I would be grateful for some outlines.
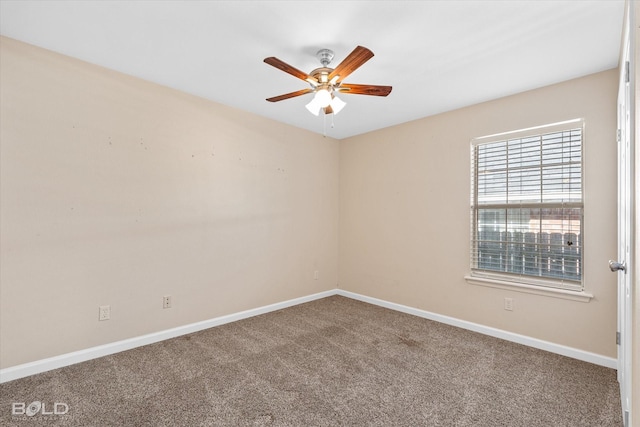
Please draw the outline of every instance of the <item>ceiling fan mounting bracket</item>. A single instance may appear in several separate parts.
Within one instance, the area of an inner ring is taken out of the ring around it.
[[[328,49],[320,49],[316,54],[317,57],[323,66],[323,67],[327,67],[328,65],[332,60],[334,56],[334,52],[332,50]]]

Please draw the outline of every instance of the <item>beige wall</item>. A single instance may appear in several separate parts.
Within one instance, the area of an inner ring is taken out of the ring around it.
[[[607,261],[616,256],[616,114],[617,70],[611,70],[578,79],[481,104],[343,140],[340,145],[340,231],[339,288],[457,318],[610,357],[616,357],[616,277],[608,271]],[[585,250],[585,290],[596,296],[588,303],[472,285],[463,279],[469,273],[470,201],[470,140],[476,137],[566,120],[575,118],[585,118]],[[504,297],[514,298],[514,310],[510,312],[503,309]]]
[[[0,40],[1,147],[0,182],[1,267],[0,294],[0,364],[2,368],[332,289],[337,284],[339,147],[337,141],[4,38]],[[111,304],[111,320],[98,323],[98,306]],[[162,310],[162,296],[172,294],[174,308]],[[313,280],[314,271],[319,270],[319,280]]]

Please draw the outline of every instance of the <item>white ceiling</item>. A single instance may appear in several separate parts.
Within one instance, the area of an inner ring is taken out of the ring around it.
[[[318,133],[339,139],[616,67],[621,39],[624,0],[430,1],[48,1],[0,1],[0,34],[147,80]],[[391,85],[394,91],[387,97],[340,95],[347,105],[334,119],[312,116],[304,107],[312,94],[274,103],[266,102],[266,98],[310,87],[306,83],[262,62],[265,57],[274,56],[307,73],[320,65],[314,54],[322,47],[335,50],[334,67],[358,45],[368,47],[376,55],[344,80],[348,83]]]

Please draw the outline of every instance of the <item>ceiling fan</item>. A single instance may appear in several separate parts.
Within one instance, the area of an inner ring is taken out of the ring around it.
[[[320,49],[316,55],[323,66],[315,69],[308,74],[301,71],[275,57],[264,58],[264,62],[309,83],[312,87],[266,99],[270,102],[275,102],[311,93],[315,94],[313,100],[305,106],[311,113],[317,116],[321,110],[326,114],[337,114],[347,104],[336,96],[337,93],[380,96],[387,96],[392,90],[391,86],[352,84],[345,83],[341,81],[375,55],[367,48],[358,45],[335,69],[328,67],[334,56],[334,52],[329,49]]]

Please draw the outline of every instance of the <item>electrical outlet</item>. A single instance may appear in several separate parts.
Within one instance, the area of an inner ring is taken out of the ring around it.
[[[319,278],[319,272],[320,271],[316,270],[314,272],[314,280],[318,280]]]
[[[169,295],[167,295],[163,297],[163,308],[166,309],[171,308],[172,301],[171,300],[171,296]]]
[[[99,321],[103,321],[111,319],[110,318],[110,305],[99,306]]]
[[[505,298],[504,301],[504,309],[508,311],[513,311],[513,298]]]

